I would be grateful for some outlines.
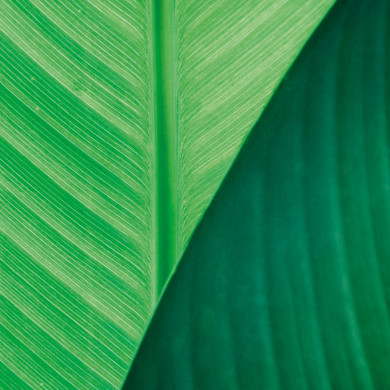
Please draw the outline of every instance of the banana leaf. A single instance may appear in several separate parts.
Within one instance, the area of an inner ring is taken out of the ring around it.
[[[390,132],[390,3],[386,0],[348,0],[337,3],[299,56],[257,123],[195,233],[164,294],[134,361],[123,389],[202,389],[365,390],[390,388],[390,150],[389,146]]]
[[[69,0],[65,2],[46,0],[0,0],[0,366],[0,388],[5,389],[114,389],[120,387],[166,281],[247,134],[295,57],[332,4],[334,0],[210,1]]]

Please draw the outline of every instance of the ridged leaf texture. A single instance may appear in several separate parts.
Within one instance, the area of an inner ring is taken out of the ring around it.
[[[135,359],[124,389],[178,389],[357,390],[390,389],[390,384],[390,271],[390,164],[389,138],[390,134],[390,3],[386,0],[349,0],[337,3],[300,55],[256,125],[196,231],[162,299]]]
[[[0,388],[5,389],[114,389],[120,386],[152,312],[168,277],[247,134],[300,49],[334,1],[284,0],[266,1],[204,0],[192,1],[84,0],[60,2],[45,0],[0,0],[0,39]]]

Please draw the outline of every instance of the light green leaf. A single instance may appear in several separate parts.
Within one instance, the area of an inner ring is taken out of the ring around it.
[[[390,258],[389,123],[390,91],[389,1],[347,0],[336,4],[299,57],[252,132],[195,233],[168,286],[137,354],[124,389],[202,389],[365,390],[390,388]]]
[[[267,1],[199,0],[156,1],[86,0],[59,2],[47,0],[0,0],[0,302],[0,381],[2,388],[87,389],[112,389],[120,386],[165,282],[247,133],[301,47],[334,1],[284,0]]]

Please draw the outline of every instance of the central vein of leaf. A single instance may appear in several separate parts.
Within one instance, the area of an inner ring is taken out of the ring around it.
[[[178,214],[177,175],[177,135],[176,62],[174,0],[152,0],[152,26],[153,32],[152,36],[154,41],[151,50],[151,55],[155,78],[153,83],[154,115],[154,138],[155,152],[154,168],[155,175],[154,218],[154,245],[153,264],[154,302],[158,299],[177,258]]]

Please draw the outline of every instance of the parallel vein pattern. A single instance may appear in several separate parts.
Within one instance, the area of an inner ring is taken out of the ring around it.
[[[124,389],[153,390],[177,389],[358,390],[390,389],[390,147],[390,1],[344,0],[336,5],[301,54],[250,135],[212,203],[198,227],[166,291],[137,354]]]
[[[161,279],[161,288],[250,128],[282,76],[314,28],[332,4],[334,0],[311,1],[307,0],[243,1],[224,0],[208,1],[172,0],[165,2],[162,25],[172,27],[168,35],[157,29],[153,16],[161,3],[150,0],[71,0],[60,2],[49,0],[0,0],[0,364],[0,387],[6,389],[114,389],[120,386],[158,298],[156,286],[162,261],[168,264]],[[156,238],[169,222],[167,217],[160,219],[157,229],[156,204],[162,209],[176,210],[171,234],[166,235],[172,256],[156,244]],[[159,172],[172,172],[172,177],[160,174],[160,185],[168,186],[171,179],[175,183],[163,197],[156,184],[158,173],[155,157],[167,154],[172,167]],[[154,63],[156,41],[161,41],[161,65],[165,65],[168,57],[172,63],[172,75],[165,71],[159,80]],[[170,121],[157,123],[162,107],[168,107]],[[172,149],[163,148],[158,141],[170,133]]]
[[[16,388],[77,389],[111,389],[119,386],[150,315],[150,255],[151,249],[149,85],[147,23],[148,15],[146,6],[140,2],[100,1],[71,1],[70,2],[22,1],[1,1],[0,36],[0,136],[0,197],[1,201],[0,214],[0,288],[1,298],[0,353],[1,369],[12,372],[13,381],[25,383]],[[0,377],[1,388],[14,388],[8,374]]]
[[[283,1],[260,1],[202,0],[198,1],[178,0],[177,4],[179,99],[179,119],[180,203],[180,249],[185,247],[192,232],[221,182],[244,139],[261,113],[276,87],[306,40],[333,3],[329,0],[314,2],[305,0]]]

